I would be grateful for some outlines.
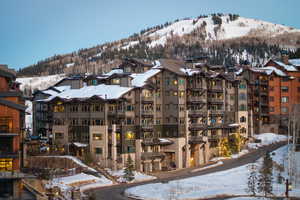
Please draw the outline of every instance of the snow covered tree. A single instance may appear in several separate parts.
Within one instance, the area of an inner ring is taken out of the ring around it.
[[[263,193],[264,196],[267,197],[267,195],[272,194],[273,189],[272,185],[273,179],[273,161],[271,155],[270,157],[270,152],[266,152],[266,154],[263,159],[263,164],[259,172],[258,185],[258,192]]]
[[[134,179],[134,175],[133,170],[134,172],[134,165],[131,157],[130,154],[127,158],[126,168],[124,170],[124,177],[126,180],[126,181],[130,182]]]
[[[246,192],[250,193],[254,196],[256,195],[257,191],[258,178],[257,167],[254,163],[253,163],[249,165],[249,171],[247,185]]]

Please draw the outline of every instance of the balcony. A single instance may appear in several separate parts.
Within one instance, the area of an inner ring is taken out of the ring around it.
[[[189,139],[189,144],[199,144],[204,143],[208,140],[207,136],[190,136]]]
[[[141,115],[144,117],[153,117],[153,110],[141,110]]]
[[[223,104],[224,102],[224,100],[222,99],[212,98],[208,98],[208,103],[213,104]]]
[[[207,116],[207,111],[197,110],[188,110],[188,116],[191,117],[203,117]]]
[[[144,95],[141,99],[142,103],[145,104],[153,104],[153,100],[154,102],[153,97],[144,97]]]
[[[266,90],[260,90],[260,95],[263,96],[268,96],[268,91]]]
[[[19,135],[20,131],[20,129],[11,129],[3,128],[1,129],[0,127],[0,136],[10,136],[8,135],[13,136],[15,136]]]
[[[221,85],[217,85],[215,86],[211,86],[208,88],[208,92],[212,92],[215,93],[213,92],[219,93],[223,92],[223,87]]]
[[[223,110],[209,110],[209,114],[212,115],[224,115],[225,111]]]
[[[198,124],[194,123],[189,125],[189,130],[194,131],[203,130],[207,129],[207,124],[200,124],[196,123]]]
[[[208,141],[218,141],[221,137],[222,136],[216,135],[211,135],[209,136],[208,137]]]
[[[166,155],[162,152],[143,152],[141,155],[141,159],[144,160],[151,160],[159,158],[157,159],[163,159],[165,156]]]
[[[267,86],[268,84],[268,80],[260,80],[259,84],[260,82],[260,85],[264,85]]]
[[[205,104],[206,103],[206,99],[202,98],[204,97],[194,96],[188,96],[187,101],[188,103],[193,104]]]
[[[19,156],[19,155],[18,151],[14,152],[10,151],[5,151],[1,149],[0,150],[0,158],[18,158]]]
[[[34,176],[29,176],[25,174],[20,172],[10,171],[1,171],[0,173],[0,177],[3,179],[19,179],[32,177]]]
[[[114,110],[112,111],[107,111],[107,113],[108,117],[112,117],[123,118],[125,117],[125,112],[122,110]]]
[[[153,131],[153,125],[151,124],[143,124],[142,123],[141,128],[143,132]]]

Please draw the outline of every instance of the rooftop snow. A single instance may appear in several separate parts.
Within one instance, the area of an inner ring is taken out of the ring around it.
[[[300,59],[289,59],[289,63],[290,63],[295,66],[300,67]]]
[[[133,78],[132,82],[132,86],[139,87],[141,87],[145,85],[147,80],[153,76],[159,73],[162,70],[156,69],[154,68],[153,70],[153,68],[149,70],[144,73],[140,74],[133,74],[129,75]]]
[[[240,75],[243,71],[243,68],[241,68],[236,72],[235,73],[236,75]]]
[[[292,65],[287,65],[279,61],[274,61],[275,63],[281,66],[287,71],[299,71]]]
[[[114,74],[122,74],[123,72],[123,70],[121,69],[114,69],[109,72],[103,75],[107,76],[110,76]]]
[[[91,86],[86,86],[79,89],[73,89],[67,90],[57,95],[57,97],[65,99],[82,98],[89,98],[93,96],[97,96],[102,98],[105,99],[117,99],[121,97],[124,94],[132,89],[133,88],[126,87],[122,87],[118,85],[111,85],[99,84],[101,85]],[[47,99],[50,100],[52,99]]]
[[[56,89],[60,91],[61,92],[62,92],[71,88],[71,86],[67,85],[65,86],[61,86],[53,87]]]
[[[287,76],[287,74],[286,74],[281,70],[276,68],[276,67],[271,66],[267,66],[260,69],[266,70],[266,73],[269,75],[274,72],[276,74],[279,76]]]
[[[201,72],[198,70],[187,68],[180,68],[180,72],[181,71],[186,74],[190,76],[193,76],[191,75]]]

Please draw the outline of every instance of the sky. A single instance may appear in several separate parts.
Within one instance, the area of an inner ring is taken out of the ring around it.
[[[41,60],[54,55],[68,53],[100,44],[128,37],[134,33],[138,33],[143,29],[177,19],[188,17],[196,17],[203,14],[220,13],[234,13],[244,17],[253,18],[294,27],[300,29],[300,0],[186,0],[87,0],[0,0],[0,64],[7,64],[10,68],[19,69],[35,63]]]

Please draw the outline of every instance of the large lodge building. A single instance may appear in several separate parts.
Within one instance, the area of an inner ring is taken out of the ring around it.
[[[97,76],[93,75],[83,78],[68,78],[45,90],[36,92],[34,96],[33,112],[35,123],[42,119],[45,124],[33,125],[36,133],[40,132],[45,136],[52,134],[53,144],[62,150],[80,157],[89,152],[104,167],[116,168],[125,166],[128,155],[133,159],[137,170],[148,172],[174,168],[181,168],[203,164],[207,162],[213,157],[219,155],[219,141],[237,132],[246,139],[251,138],[252,134],[269,131],[278,131],[282,126],[272,122],[272,103],[271,79],[294,80],[285,68],[281,69],[267,65],[263,68],[253,68],[246,66],[241,66],[237,72],[228,72],[226,68],[194,62],[183,62],[178,60],[164,59],[149,63],[136,59],[124,59],[122,64],[108,73]]]

